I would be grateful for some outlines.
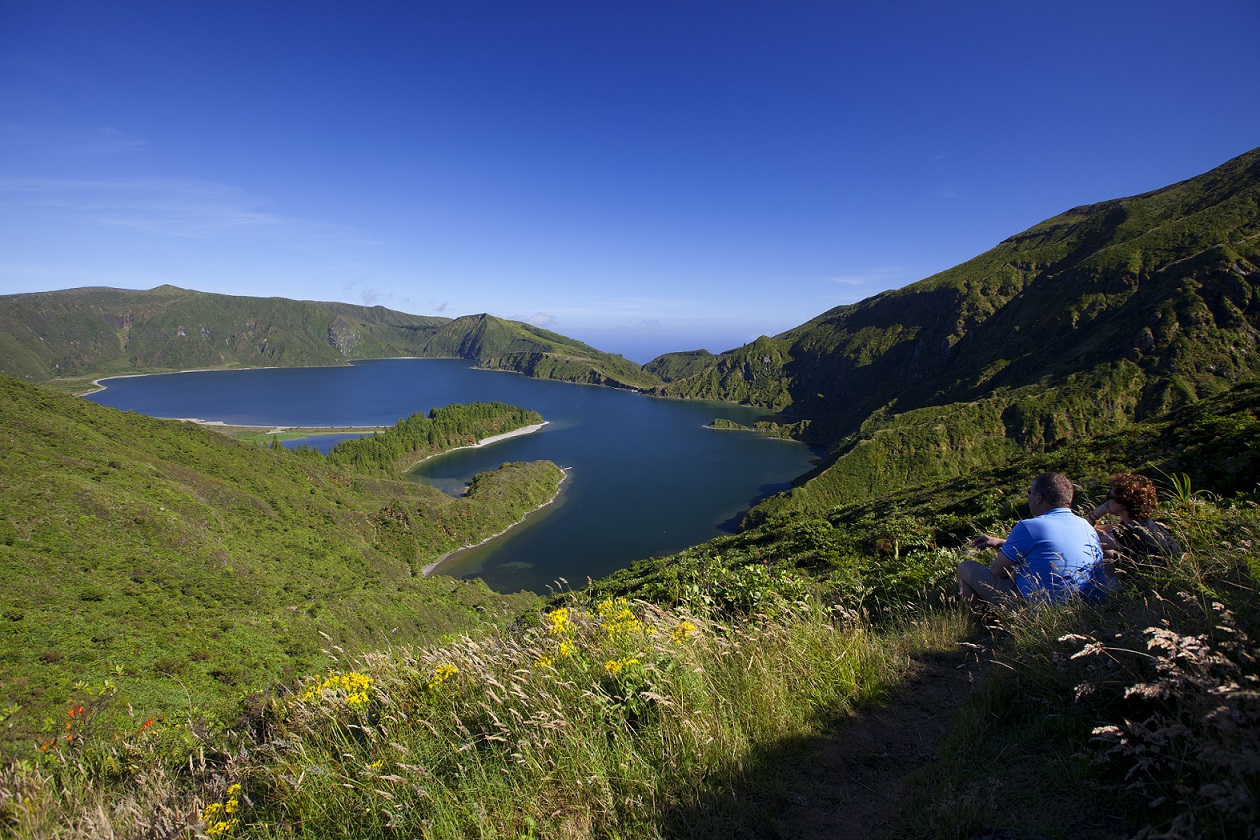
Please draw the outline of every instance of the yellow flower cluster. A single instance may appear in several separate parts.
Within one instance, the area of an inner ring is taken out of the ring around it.
[[[534,662],[534,668],[544,668],[554,666],[557,657],[564,658],[570,657],[576,648],[573,640],[565,639],[557,647],[554,655],[545,655]]]
[[[446,663],[435,667],[434,674],[427,687],[431,690],[435,690],[446,681],[458,673],[458,668],[452,664]]]
[[[695,624],[689,621],[684,620],[671,632],[671,640],[675,643],[679,643],[699,632]]]
[[[353,708],[359,708],[369,705],[371,698],[369,692],[374,681],[370,676],[356,672],[348,672],[344,674],[338,674],[334,672],[322,681],[309,687],[302,697],[303,702],[322,697],[326,691],[339,691],[345,693],[345,703]]]
[[[223,803],[215,802],[206,807],[202,815],[202,820],[206,825],[206,834],[212,838],[222,838],[230,836],[239,823],[239,819],[233,815],[239,810],[239,794],[241,790],[241,784],[233,784],[227,790],[227,800]]]
[[[619,674],[622,670],[630,666],[639,664],[640,660],[636,658],[629,657],[627,658],[607,661],[604,666],[605,674],[612,676]]]
[[[544,619],[549,626],[549,634],[554,636],[563,635],[571,631],[573,627],[572,620],[572,610],[562,607],[545,614]]]
[[[653,634],[655,630],[640,620],[629,607],[627,599],[623,598],[604,600],[596,606],[596,610],[602,627],[607,633],[609,638],[628,637],[640,634]]]

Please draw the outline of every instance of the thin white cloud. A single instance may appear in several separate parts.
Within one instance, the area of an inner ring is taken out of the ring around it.
[[[868,286],[881,285],[900,280],[906,269],[899,266],[880,266],[866,269],[843,271],[833,275],[829,278],[832,282],[843,285],[856,286]]]
[[[150,141],[107,126],[69,131],[64,131],[15,123],[0,123],[0,145],[33,147],[53,152],[79,156],[115,154],[136,151],[150,145]]]
[[[156,178],[104,179],[0,178],[0,204],[42,209],[92,224],[125,228],[161,236],[191,239],[246,238],[338,245],[369,246],[381,243],[347,226],[290,216],[264,209],[265,200],[229,185],[199,180]]]
[[[527,322],[535,326],[546,328],[550,328],[559,323],[559,319],[555,315],[542,312],[535,312],[526,319]]]

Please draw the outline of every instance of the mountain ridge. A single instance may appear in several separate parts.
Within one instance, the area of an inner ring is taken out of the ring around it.
[[[633,363],[555,333],[485,314],[450,318],[411,315],[382,307],[343,303],[222,295],[183,289],[167,284],[146,291],[95,287],[0,296],[0,372],[34,383],[57,378],[172,371],[211,367],[336,365],[362,359],[401,356],[465,358],[492,369],[521,371],[529,375],[626,388],[652,387],[660,381]]]

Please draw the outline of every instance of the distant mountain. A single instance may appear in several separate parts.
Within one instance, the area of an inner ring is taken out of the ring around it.
[[[767,502],[762,511],[822,507],[935,477],[944,477],[1104,431],[1216,393],[1260,370],[1260,148],[1195,178],[1143,195],[1075,208],[1029,229],[966,263],[911,285],[829,311],[788,332],[707,359],[691,354],[668,354],[647,366],[668,382],[654,393],[681,397],[741,400],[807,418],[813,438],[837,442],[832,466],[790,496]]]
[[[629,361],[530,325],[481,315],[453,319],[415,316],[376,306],[217,295],[165,286],[146,291],[88,288],[0,297],[0,371],[34,383],[60,377],[181,370],[206,367],[334,365],[357,359],[403,356],[466,358],[495,369],[519,371],[534,376],[630,388],[652,387],[660,381]]]

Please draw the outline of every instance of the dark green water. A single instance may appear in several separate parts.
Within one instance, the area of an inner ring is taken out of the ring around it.
[[[532,379],[514,374],[474,370],[467,361],[395,359],[364,362],[345,367],[201,372],[108,380],[107,389],[90,397],[99,403],[159,417],[195,418],[244,425],[310,426],[389,425],[415,412],[456,403],[497,400],[537,410],[550,422],[542,431],[479,448],[449,453],[424,463],[415,477],[456,493],[471,476],[507,461],[550,460],[570,470],[558,501],[487,545],[457,553],[440,567],[440,573],[484,578],[497,591],[528,589],[541,592],[562,577],[575,587],[643,558],[673,552],[731,530],[751,504],[784,488],[813,465],[816,454],[803,445],[703,427],[717,416],[749,425],[763,414],[757,410],[722,403],[664,400],[611,389]]]

